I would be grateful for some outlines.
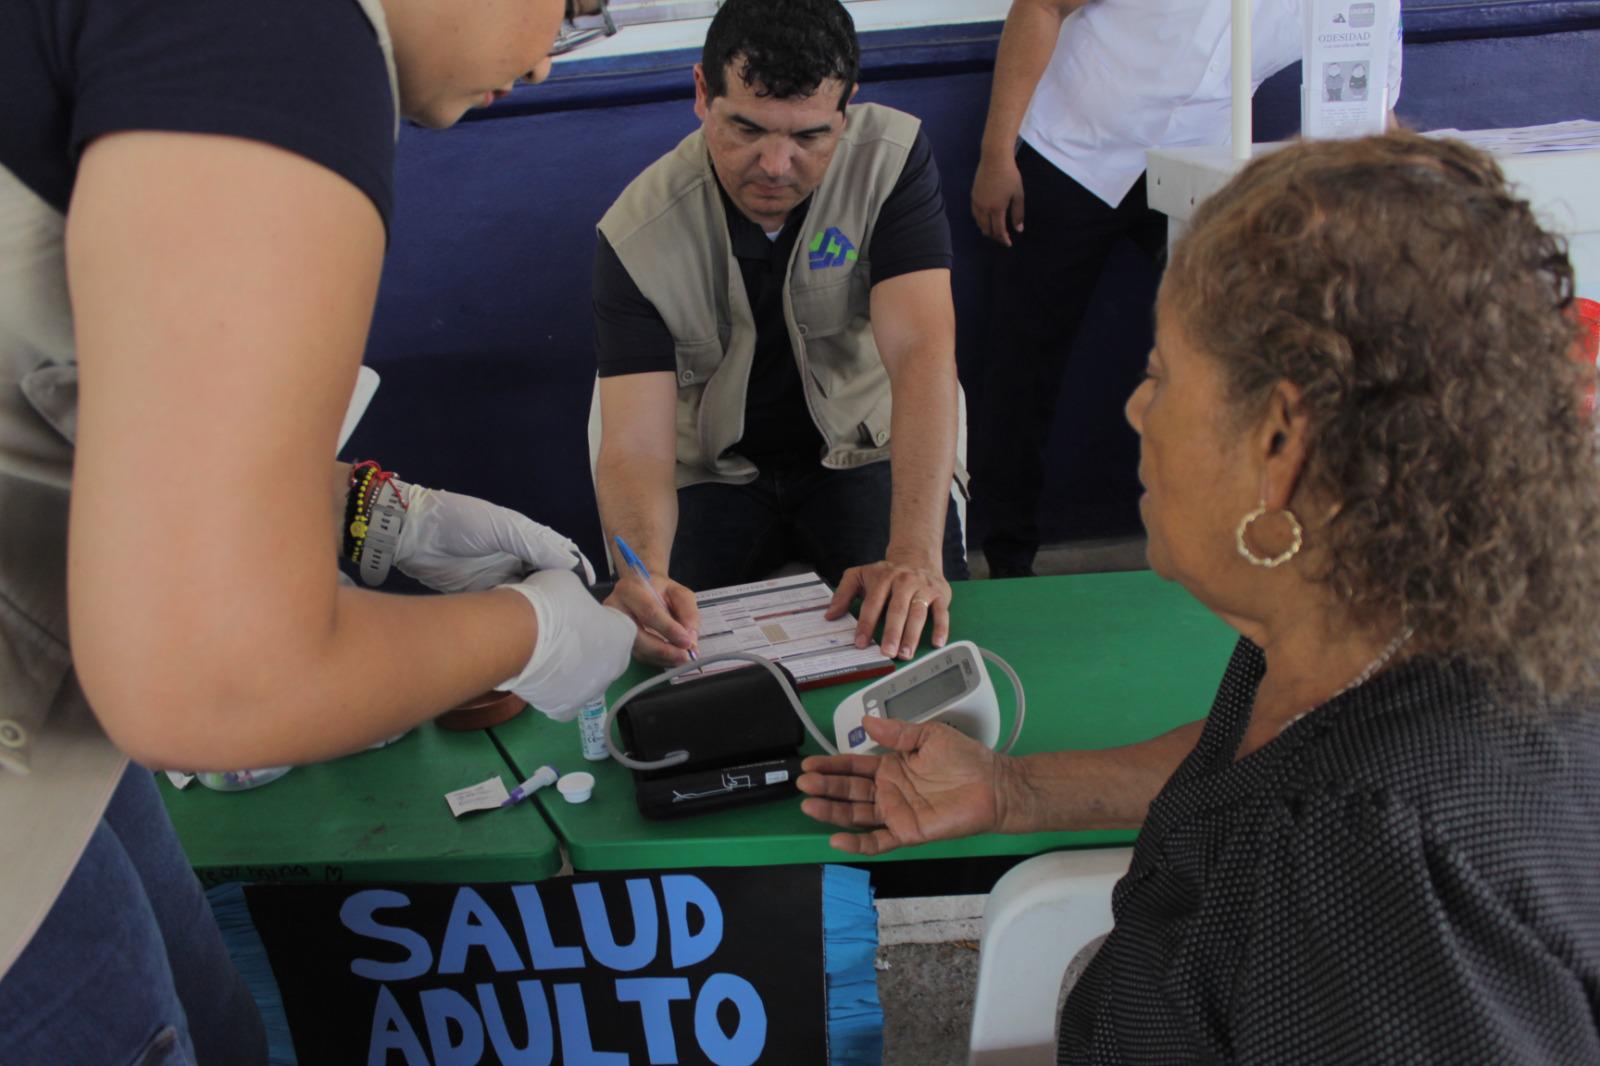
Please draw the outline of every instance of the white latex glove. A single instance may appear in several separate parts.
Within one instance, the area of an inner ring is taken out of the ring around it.
[[[594,569],[573,541],[517,512],[474,497],[414,486],[395,479],[394,486],[403,493],[408,505],[396,546],[394,565],[404,573],[440,592],[480,591],[519,579],[531,571],[546,570],[580,571],[588,585],[594,582]]]
[[[537,613],[538,637],[532,657],[519,675],[495,687],[513,692],[556,721],[571,720],[582,706],[597,697],[628,667],[637,630],[634,621],[622,612],[599,604],[571,571],[547,570],[532,574],[519,583],[503,586],[515,589],[529,600]]]

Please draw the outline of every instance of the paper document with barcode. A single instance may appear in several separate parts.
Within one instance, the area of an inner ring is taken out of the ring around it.
[[[834,592],[815,571],[699,592],[695,595],[700,614],[699,652],[703,658],[729,651],[747,651],[784,665],[802,688],[888,673],[895,665],[874,644],[865,649],[854,648],[856,618],[848,612],[831,622],[823,617]],[[705,674],[738,667],[738,663],[715,663],[705,669]]]

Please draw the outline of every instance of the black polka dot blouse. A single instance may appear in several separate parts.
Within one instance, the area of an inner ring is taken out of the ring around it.
[[[1249,757],[1234,761],[1265,664],[1259,648],[1239,642],[1197,746],[1153,802],[1128,872],[1112,894],[1116,926],[1068,999],[1061,1022],[1060,1063],[1174,1064],[1197,1063],[1600,1063],[1600,704],[1551,705],[1498,695],[1464,664],[1427,657],[1409,659],[1298,720]]]

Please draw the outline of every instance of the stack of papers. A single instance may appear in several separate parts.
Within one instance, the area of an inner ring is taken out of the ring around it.
[[[1511,155],[1600,149],[1600,122],[1589,120],[1574,120],[1544,125],[1468,131],[1449,129],[1430,131],[1428,136],[1449,137],[1461,140],[1494,154]]]
[[[815,572],[699,592],[695,598],[700,612],[699,652],[704,657],[735,650],[752,653],[785,666],[802,689],[882,675],[893,671],[895,662],[882,654],[874,643],[864,650],[853,647],[857,619],[848,612],[831,622],[823,617],[834,592]],[[711,664],[704,673],[740,667],[737,662]]]

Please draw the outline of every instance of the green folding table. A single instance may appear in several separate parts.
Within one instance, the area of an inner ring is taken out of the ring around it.
[[[954,586],[951,639],[968,639],[1001,655],[1015,667],[1027,688],[1027,714],[1016,752],[1112,747],[1140,740],[1205,716],[1237,635],[1178,586],[1143,571],[960,583]],[[629,771],[610,760],[592,764],[582,759],[576,726],[526,713],[493,730],[521,774],[549,762],[563,772],[585,768],[597,778],[593,796],[586,804],[566,804],[552,788],[536,797],[567,849],[574,869],[585,871],[859,861],[828,847],[829,828],[803,815],[794,799],[665,821],[649,821],[637,814]],[[1132,841],[1132,831],[1096,831],[1015,836],[991,835],[902,849],[880,858],[890,861],[1027,855],[1058,848],[1109,846]],[[832,710],[852,687],[844,684],[803,693],[803,702],[826,736],[832,736]],[[990,667],[1004,718],[1001,736],[1008,734],[1015,709],[1006,677]],[[637,665],[609,690],[613,699],[649,674]],[[808,738],[805,751],[818,750]]]
[[[455,734],[426,723],[387,747],[312,766],[298,767],[277,781],[246,792],[218,793],[196,783],[181,792],[158,774],[159,787],[191,864],[208,885],[229,882],[527,882],[550,876],[562,867],[559,842],[533,804],[453,818],[443,794],[500,775],[509,787],[516,783],[490,737],[481,731]]]

